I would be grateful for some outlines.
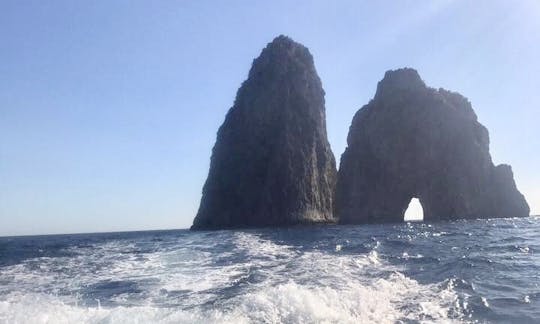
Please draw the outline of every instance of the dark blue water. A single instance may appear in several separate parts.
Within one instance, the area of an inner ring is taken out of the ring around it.
[[[309,227],[299,228],[203,232],[190,232],[185,230],[7,238],[0,238],[0,323],[202,323],[256,323],[303,322],[357,323],[474,322],[531,323],[540,321],[540,218],[526,218],[451,222],[430,224],[416,223],[389,225]]]

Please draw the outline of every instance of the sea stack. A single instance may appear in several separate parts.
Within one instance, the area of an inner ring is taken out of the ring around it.
[[[343,224],[402,222],[405,211],[412,197],[419,199],[424,211],[424,220],[442,220],[529,216],[529,208],[525,198],[516,188],[511,167],[507,165],[494,166],[489,151],[489,137],[487,129],[479,123],[469,101],[459,94],[442,89],[428,88],[415,70],[406,68],[387,72],[378,85],[375,97],[356,113],[351,124],[347,140],[348,146],[341,158],[336,194],[336,213]]]
[[[191,229],[214,229],[242,227],[275,226],[334,222],[333,211],[334,190],[337,176],[334,157],[327,139],[325,116],[325,94],[315,68],[312,56],[307,48],[284,36],[279,36],[265,47],[259,57],[254,60],[248,78],[241,86],[237,93],[236,98],[217,134],[217,139],[212,152],[209,174],[205,184],[199,209]]]

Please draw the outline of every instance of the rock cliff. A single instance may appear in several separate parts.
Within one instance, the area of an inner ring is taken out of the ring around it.
[[[279,36],[266,46],[258,58],[254,60],[248,78],[239,89],[233,106],[227,114],[224,122],[218,131],[217,138],[212,154],[209,174],[203,189],[203,195],[192,229],[212,229],[237,227],[270,226],[334,222],[333,213],[334,190],[337,177],[334,157],[327,139],[326,131],[324,91],[315,69],[313,59],[307,48],[284,36]]]
[[[529,210],[527,203],[516,187],[510,165],[494,166],[489,153],[489,137],[487,129],[479,123],[469,101],[459,94],[442,89],[437,90],[426,86],[414,69],[401,69],[387,72],[378,85],[375,97],[355,114],[347,138],[348,146],[341,158],[336,194],[336,214],[342,223],[374,223],[403,221],[403,215],[412,197],[418,198],[423,206],[425,220],[445,220],[465,218],[483,218],[528,216]]]

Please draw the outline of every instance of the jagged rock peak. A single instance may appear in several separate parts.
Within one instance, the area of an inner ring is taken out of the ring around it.
[[[269,43],[267,45],[262,51],[261,55],[263,56],[270,52],[277,53],[292,53],[298,51],[304,54],[309,54],[309,50],[303,45],[295,41],[291,38],[284,35],[280,35],[275,38]]]
[[[273,74],[281,75],[295,66],[300,69],[305,69],[315,73],[313,58],[308,49],[301,44],[296,42],[289,37],[282,35],[277,37],[264,48],[258,58],[254,59],[252,66],[249,73],[249,78],[254,77],[257,73],[261,73],[271,67]]]
[[[426,92],[424,94],[435,96],[442,100],[447,102],[449,106],[470,119],[477,120],[477,117],[473,109],[471,104],[467,98],[456,92],[450,91],[442,88],[436,89],[427,86],[415,69],[411,68],[400,68],[402,69],[390,70],[385,73],[384,78],[378,84],[374,100],[382,100],[389,101],[402,100],[401,95],[397,95],[397,93],[405,94]]]
[[[310,58],[311,62],[313,60],[308,48],[301,44],[296,42],[288,36],[280,35],[267,45],[262,51],[260,56],[264,57],[268,55],[279,56],[279,55],[290,56],[297,56],[306,58]]]
[[[327,139],[324,100],[324,92],[314,66],[313,59],[307,48],[284,36],[279,36],[266,46],[253,62],[248,78],[239,89],[233,106],[229,111],[217,135],[216,143],[213,149],[209,174],[204,187],[200,207],[193,224],[192,229],[211,229],[239,227],[271,226],[334,222],[333,203],[336,176],[335,160]]]
[[[426,85],[416,70],[411,68],[402,68],[395,70],[390,70],[386,72],[384,77],[378,84],[376,93],[375,98],[380,98],[385,96],[388,92],[406,90],[427,88]]]

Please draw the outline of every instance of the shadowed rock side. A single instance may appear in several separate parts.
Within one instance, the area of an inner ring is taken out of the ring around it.
[[[469,101],[459,94],[441,89],[437,90],[426,86],[414,69],[401,69],[387,72],[383,80],[379,82],[375,97],[354,115],[347,140],[348,146],[341,158],[336,194],[336,214],[342,223],[375,223],[403,221],[404,213],[412,197],[420,199],[424,212],[424,220],[445,220],[469,218],[516,217],[529,215],[529,208],[522,194],[517,190],[510,165],[494,166],[489,153],[489,137],[487,129],[479,123]]]
[[[210,229],[238,227],[269,226],[333,222],[333,192],[337,178],[335,160],[327,139],[326,131],[324,91],[314,66],[313,59],[307,48],[284,36],[279,36],[270,43],[254,61],[248,77],[238,91],[234,105],[229,111],[223,124],[218,131],[216,144],[213,149],[209,174],[203,190],[203,194],[198,213],[191,229]]]

